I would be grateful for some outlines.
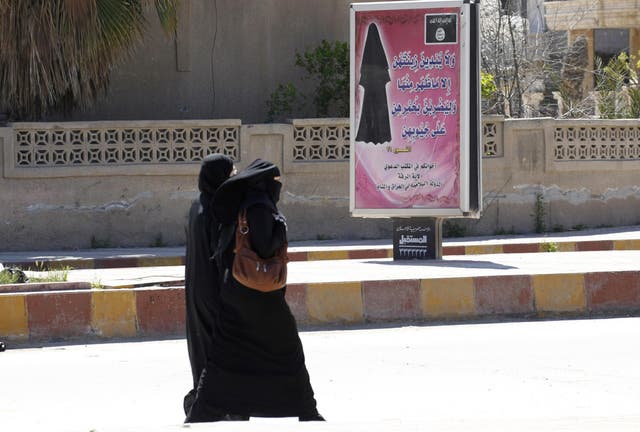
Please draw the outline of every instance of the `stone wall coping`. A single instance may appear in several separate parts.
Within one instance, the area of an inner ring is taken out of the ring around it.
[[[117,127],[125,128],[126,127],[140,127],[195,126],[214,126],[218,127],[223,126],[236,127],[242,124],[240,119],[192,119],[188,120],[122,120],[71,122],[22,122],[8,123],[7,126],[14,129],[30,129],[34,128],[41,129],[53,129],[62,128],[66,129],[77,128],[94,128]]]

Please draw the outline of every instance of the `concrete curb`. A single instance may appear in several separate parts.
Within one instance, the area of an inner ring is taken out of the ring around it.
[[[551,238],[544,241],[512,243],[496,242],[443,245],[443,255],[447,256],[460,255],[472,255],[506,253],[525,253],[548,252],[553,249],[561,252],[588,251],[626,250],[640,250],[640,239],[622,240],[618,239],[608,240],[593,240],[555,241]],[[37,265],[41,270],[53,270],[66,267],[74,269],[95,269],[176,266],[184,265],[185,261],[184,254],[175,256],[154,256],[150,257],[120,256],[100,258],[56,259],[26,260],[20,261],[6,261],[5,265],[15,266],[25,269],[33,268]],[[366,259],[389,258],[393,257],[393,250],[391,245],[355,248],[346,246],[316,250],[296,250],[288,252],[291,262],[351,259]]]
[[[355,282],[292,284],[288,286],[286,298],[297,321],[303,325],[355,325],[372,322],[407,321],[465,321],[489,318],[587,317],[600,314],[624,316],[640,312],[640,271],[620,271],[533,275],[480,276],[459,278],[386,280]],[[0,339],[21,342],[52,342],[72,340],[151,337],[184,336],[185,318],[184,289],[180,287],[112,289],[15,293],[0,293]]]
[[[43,283],[31,283],[9,284],[0,284],[0,293],[36,292],[45,291],[79,290],[91,289],[91,283],[87,282],[45,282]]]
[[[33,260],[9,261],[2,263],[6,266],[14,266],[23,269],[28,269],[36,267],[36,261],[39,270],[56,270],[62,268],[69,267],[73,269],[98,269],[121,268],[144,267],[171,266],[177,266],[184,265],[186,257],[182,256],[154,257],[136,257],[120,256],[105,258],[89,258],[67,259],[45,259]]]

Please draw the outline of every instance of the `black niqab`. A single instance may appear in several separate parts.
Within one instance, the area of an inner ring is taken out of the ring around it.
[[[360,70],[360,78],[359,83],[364,89],[360,120],[356,141],[367,142],[378,144],[391,141],[391,134],[388,113],[389,112],[386,91],[386,85],[390,80],[389,67],[388,62],[377,26],[373,22],[368,28]]]
[[[215,195],[213,207],[213,211],[217,220],[223,224],[228,224],[233,223],[236,219],[241,206],[253,194],[260,192],[266,192],[275,207],[279,199],[280,183],[274,179],[280,175],[280,171],[278,167],[271,162],[260,159],[257,159],[252,162],[243,170],[236,175],[228,179],[220,186]]]

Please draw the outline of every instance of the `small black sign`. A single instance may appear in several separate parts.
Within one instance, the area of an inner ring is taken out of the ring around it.
[[[437,218],[393,218],[393,256],[394,260],[410,260],[414,259],[423,260],[430,260],[437,259]]]
[[[457,43],[458,40],[457,35],[458,31],[457,18],[457,14],[425,14],[425,44],[448,44]]]

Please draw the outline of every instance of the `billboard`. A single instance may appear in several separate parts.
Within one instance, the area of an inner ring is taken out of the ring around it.
[[[352,215],[369,217],[435,216],[440,217],[477,215],[481,206],[479,136],[479,89],[477,5],[469,0],[451,1],[404,1],[352,4],[350,18],[351,81],[350,208]]]

